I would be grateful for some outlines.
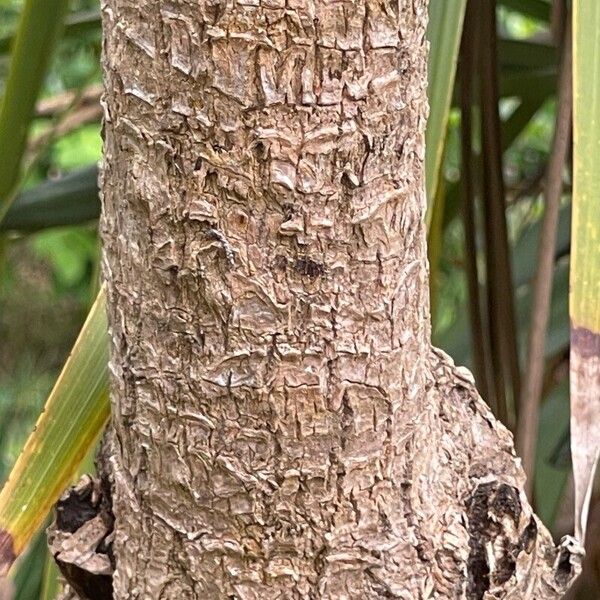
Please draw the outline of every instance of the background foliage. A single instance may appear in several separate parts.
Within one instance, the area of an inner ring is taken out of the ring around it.
[[[428,138],[429,249],[434,340],[459,363],[470,366],[487,401],[513,432],[518,428],[521,382],[529,371],[528,343],[532,311],[532,290],[538,266],[537,257],[547,180],[544,173],[552,152],[557,108],[559,73],[568,5],[560,0],[431,0],[431,83],[432,116]],[[42,75],[35,113],[27,123],[28,136],[17,183],[0,201],[11,206],[0,225],[0,441],[0,476],[4,482],[52,387],[98,290],[99,248],[95,219],[99,211],[94,167],[101,154],[99,90],[100,25],[98,0],[71,0],[59,38]],[[538,431],[527,430],[536,448],[531,494],[537,509],[557,537],[572,530],[572,488],[569,453],[568,360],[569,329],[568,304],[571,169],[569,157],[562,166],[550,310],[546,334]],[[16,587],[16,597],[29,600],[54,598],[56,577],[40,535],[11,571]],[[5,97],[15,37],[26,0],[0,0],[0,98]],[[573,598],[596,598],[594,572],[591,568],[573,593]],[[593,505],[591,529],[600,528],[600,507]],[[458,76],[453,86],[453,57],[458,53],[462,35]],[[51,10],[42,2],[37,10]]]

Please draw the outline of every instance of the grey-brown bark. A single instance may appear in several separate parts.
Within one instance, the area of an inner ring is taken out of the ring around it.
[[[557,551],[521,493],[523,478],[508,432],[494,420],[466,373],[430,345],[424,227],[423,137],[426,115],[426,0],[332,2],[325,0],[164,1],[104,0],[106,86],[103,237],[112,341],[116,598],[357,599],[394,598],[557,598],[574,571],[567,547]]]

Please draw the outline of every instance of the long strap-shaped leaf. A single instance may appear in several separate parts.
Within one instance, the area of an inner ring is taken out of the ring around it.
[[[98,437],[110,414],[108,395],[108,339],[105,309],[105,293],[101,291],[93,306],[73,349],[53,389],[39,418],[0,495],[0,575],[4,575],[43,522],[49,510],[74,476],[81,461]]]
[[[570,367],[571,395],[571,426],[573,467],[575,480],[575,534],[580,541],[584,539],[591,490],[600,447],[600,176],[600,2],[596,0],[575,0],[573,5],[574,99],[574,178],[570,291],[571,342]]]
[[[5,231],[32,232],[51,227],[73,225],[96,219],[100,213],[100,203],[98,191],[98,168],[95,164],[71,172],[57,180],[48,180],[33,188],[21,192],[15,199],[0,224],[0,232]]]
[[[18,179],[22,158],[26,145],[30,122],[34,114],[36,100],[44,80],[48,63],[68,5],[68,0],[27,0],[24,5],[16,37],[12,49],[10,66],[0,110],[0,217],[5,213]]]
[[[466,0],[430,0],[429,9],[429,22],[427,36],[431,44],[428,66],[428,94],[430,109],[426,133],[426,178],[427,196],[430,207],[428,214],[428,224],[432,217],[431,205],[434,201],[445,144],[447,124],[455,78],[456,66],[464,16]]]
[[[445,204],[445,190],[441,189],[443,181],[442,168],[448,120],[456,71],[459,44],[462,32],[466,0],[430,0],[429,9],[429,22],[427,35],[431,45],[428,66],[428,95],[430,110],[426,133],[426,186],[428,205],[427,215],[428,235],[428,256],[430,267],[430,301],[433,321],[435,322],[437,303],[437,292],[439,281],[439,267],[442,245]]]

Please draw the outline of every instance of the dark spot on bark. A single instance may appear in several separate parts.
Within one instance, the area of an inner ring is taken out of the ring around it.
[[[307,276],[313,278],[315,278],[324,275],[324,266],[320,263],[318,263],[309,258],[305,257],[297,258],[294,264],[294,268],[296,272],[303,276]]]
[[[203,162],[201,157],[198,157],[195,162],[194,169],[194,171],[197,171],[201,169],[202,165]]]
[[[358,186],[353,182],[348,173],[344,172],[341,177],[341,184],[345,187],[351,189],[356,189]]]
[[[555,579],[560,586],[566,586],[573,576],[572,572],[571,555],[568,548],[562,548],[559,555],[558,562],[555,574]]]
[[[56,506],[56,523],[58,528],[62,531],[73,533],[88,521],[95,517],[99,513],[100,509],[99,504],[94,505],[92,501],[92,486],[80,491],[75,489],[69,490],[58,502]]]
[[[502,544],[503,551],[501,559],[497,562],[493,578],[496,583],[502,584],[508,581],[514,573],[516,568],[516,557],[519,551],[515,552],[516,548],[511,544],[508,539],[504,538]]]
[[[212,170],[207,172],[204,178],[204,183],[202,191],[206,193],[210,193],[217,194],[219,193],[218,176],[215,171]]]
[[[417,553],[417,555],[419,559],[422,563],[426,563],[430,561],[426,554],[424,545],[420,542],[415,545],[415,549]]]
[[[351,405],[347,392],[344,392],[342,398],[342,409],[340,422],[343,434],[341,441],[342,449],[345,449],[347,442],[347,437],[352,433],[354,426],[354,411]]]
[[[600,356],[600,333],[592,331],[584,327],[579,327],[573,326],[571,333],[571,349],[577,352],[577,354],[583,358],[589,358],[595,356]]]
[[[284,203],[283,206],[284,222],[291,220],[295,213],[293,204],[289,203]]]
[[[212,18],[212,24],[213,26],[217,24],[224,14],[226,9],[226,2],[224,1],[208,2],[205,9],[207,16]]]
[[[520,549],[524,551],[528,554],[532,551],[537,537],[538,529],[537,524],[533,516],[532,516],[529,523],[523,531],[520,537],[519,542]]]
[[[276,255],[273,261],[273,268],[275,269],[282,270],[286,270],[287,266],[287,259],[285,256],[281,255]]]
[[[80,598],[85,598],[89,600],[113,600],[113,595],[112,575],[94,575],[83,569],[73,564],[67,563],[59,562],[59,567],[62,574],[70,585]]]
[[[14,547],[13,536],[5,529],[0,529],[0,573],[6,573],[16,558]]]
[[[267,157],[268,151],[267,147],[262,141],[258,141],[257,143],[252,146],[254,153],[259,160],[265,160]]]
[[[521,504],[517,490],[513,487],[505,484],[501,484],[498,489],[494,498],[492,508],[497,515],[502,516],[510,516],[516,524],[517,524],[521,515]]]
[[[474,600],[482,600],[493,583],[499,585],[508,581],[515,573],[517,556],[525,547],[529,547],[537,534],[537,527],[534,521],[530,521],[517,543],[513,542],[504,530],[503,518],[508,517],[518,526],[522,510],[521,502],[517,489],[512,486],[496,482],[488,482],[477,486],[467,504],[467,509],[470,551],[467,565],[468,579],[467,585],[468,597]],[[494,570],[491,572],[487,556],[487,544],[493,544],[496,549]],[[496,550],[500,547],[502,549],[500,553]]]
[[[490,587],[490,570],[487,561],[485,545],[489,538],[489,527],[488,504],[492,483],[478,485],[467,505],[467,512],[469,523],[469,543],[470,551],[467,565],[468,575],[467,593],[469,598],[476,600],[482,600],[485,593]]]

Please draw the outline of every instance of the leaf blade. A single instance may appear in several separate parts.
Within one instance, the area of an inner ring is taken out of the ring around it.
[[[426,178],[427,196],[429,203],[434,203],[444,149],[448,117],[452,98],[458,53],[466,4],[466,0],[431,0],[429,7],[429,22],[427,35],[431,45],[428,66],[428,94],[430,109],[426,132]],[[428,225],[432,217],[432,210],[428,210]]]
[[[19,178],[22,159],[26,146],[30,123],[34,115],[36,101],[44,80],[50,57],[63,22],[63,18],[68,6],[68,0],[27,0],[24,5],[12,51],[10,66],[3,98],[0,108],[0,218],[4,215]]]
[[[98,169],[95,164],[72,172],[56,180],[47,181],[34,188],[24,191],[17,196],[0,224],[0,231],[9,231],[32,232],[51,227],[79,224],[97,218],[100,213],[100,204],[97,180],[98,176]]]
[[[44,520],[48,512],[65,487],[74,476],[81,461],[98,436],[109,416],[110,408],[108,397],[108,342],[104,292],[102,290],[94,304],[63,370],[50,394],[45,407],[0,494],[0,575],[4,575]]]

